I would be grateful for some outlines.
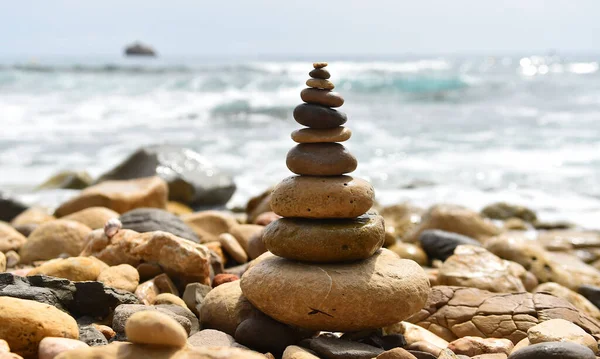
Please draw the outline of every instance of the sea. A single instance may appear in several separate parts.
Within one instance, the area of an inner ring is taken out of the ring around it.
[[[600,55],[540,54],[444,56],[411,55],[375,58],[367,56],[219,58],[161,56],[157,58],[93,57],[0,57],[0,190],[15,193],[26,201],[39,204],[56,203],[56,195],[33,191],[36,186],[60,170],[86,170],[95,177],[114,166],[140,146],[165,142],[190,147],[206,157],[216,169],[231,175],[239,188],[227,206],[235,208],[292,173],[285,166],[286,153],[294,144],[289,134],[301,126],[292,119],[293,108],[302,102],[299,95],[314,61],[328,61],[336,91],[346,99],[340,110],[349,115],[347,125],[354,134],[344,145],[356,156],[360,164],[354,174],[373,183],[378,203],[389,205],[407,201],[425,207],[438,203],[455,203],[477,210],[492,202],[503,201],[524,205],[536,211],[543,221],[567,220],[585,228],[600,229]]]

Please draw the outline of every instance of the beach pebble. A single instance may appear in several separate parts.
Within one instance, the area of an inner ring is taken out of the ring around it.
[[[327,69],[323,68],[315,68],[309,72],[309,76],[316,79],[328,79],[332,76],[331,75]]]
[[[265,212],[260,214],[254,219],[253,224],[262,225],[260,226],[265,226],[278,219],[282,217],[274,213],[275,212],[269,211],[271,212]]]
[[[313,65],[314,68],[317,69],[322,68],[327,66],[329,64],[326,62],[314,62]]]
[[[397,254],[400,258],[413,260],[419,264],[425,267],[428,263],[428,259],[427,255],[420,246],[410,243],[406,243],[399,241],[394,241],[396,242],[387,248],[391,251]]]
[[[175,295],[170,293],[162,293],[158,295],[157,295],[154,300],[152,304],[154,305],[167,304],[177,305],[182,307],[187,308],[187,307],[185,303],[182,299]]]
[[[419,241],[422,247],[430,259],[438,259],[444,261],[449,257],[453,255],[456,247],[460,245],[468,245],[481,246],[480,242],[472,238],[455,233],[448,232],[440,230],[424,230],[419,237]]]
[[[306,81],[306,85],[311,88],[323,89],[327,90],[331,90],[335,88],[335,85],[330,81],[326,79],[311,78]]]
[[[129,341],[138,344],[146,344],[166,346],[182,347],[186,345],[187,341],[187,334],[184,328],[176,321],[167,315],[154,311],[141,311],[130,316],[125,325],[125,332]]]
[[[240,323],[235,332],[235,340],[241,344],[262,352],[268,352],[272,353],[277,357],[281,357],[287,346],[292,345],[298,341],[302,336],[299,330],[276,321],[264,315],[249,318]],[[311,332],[304,336],[310,336]]]
[[[576,307],[581,310],[585,312],[592,317],[600,321],[600,310],[596,306],[583,296],[576,292],[557,283],[549,282],[538,285],[532,292],[543,292],[552,294],[558,297],[564,298]]]
[[[352,172],[356,169],[358,163],[356,158],[342,145],[338,143],[307,143],[297,145],[290,150],[287,155],[286,162],[287,167],[294,173],[301,175],[316,176],[337,176]]]
[[[9,297],[0,297],[0,337],[8,342],[11,351],[25,357],[32,357],[37,355],[39,342],[46,337],[61,337],[77,339],[79,335],[79,331],[76,321],[68,314],[52,306],[29,300],[18,299]]]
[[[182,216],[183,221],[193,230],[200,239],[200,243],[218,241],[218,236],[223,233],[229,233],[235,227],[239,225],[235,219],[229,212],[210,210],[208,211],[202,211]]]
[[[62,204],[56,209],[55,214],[60,217],[91,207],[101,203],[106,207],[120,213],[124,213],[130,210],[141,207],[160,208],[165,208],[167,203],[168,191],[167,183],[157,176],[127,180],[105,181],[87,188],[82,191],[75,197]]]
[[[89,346],[85,343],[79,340],[66,338],[50,337],[46,337],[40,341],[39,348],[38,359],[51,359],[55,358],[59,354],[71,350],[83,348],[88,348]]]
[[[344,104],[344,99],[339,93],[328,90],[319,89],[313,88],[306,88],[300,92],[300,96],[303,101],[310,104],[315,104],[324,106],[337,108]]]
[[[103,228],[104,229],[104,233],[106,237],[111,238],[115,236],[120,229],[121,231],[122,225],[121,221],[117,218],[112,218],[108,220],[107,220]]]
[[[116,333],[112,328],[106,325],[94,324],[92,324],[94,328],[104,336],[106,340],[111,340],[114,336],[115,338]]]
[[[349,261],[369,258],[383,245],[384,235],[384,225],[382,216],[368,213],[352,219],[318,219],[284,218],[277,220],[266,227],[263,236],[263,241],[267,249],[275,255],[290,259],[311,262],[336,262]]]
[[[325,129],[305,128],[293,131],[291,135],[292,140],[298,143],[320,143],[343,142],[350,139],[352,133],[350,129],[346,127],[340,126],[337,127]]]
[[[29,263],[39,260],[46,260],[53,259],[64,253],[72,256],[76,256],[80,254],[83,248],[87,235],[91,232],[90,228],[78,222],[63,220],[56,220],[44,223],[37,227],[29,237],[20,250],[21,263]]]
[[[292,176],[285,179],[276,186],[272,195],[271,206],[274,212],[284,217],[322,218],[354,218],[365,213],[372,207],[374,199],[374,191],[372,186],[365,180],[348,176],[317,177],[307,176]]]
[[[408,350],[424,352],[433,355],[437,358],[440,355],[443,348],[435,345],[431,343],[424,341],[418,341],[404,347]]]
[[[252,315],[258,314],[257,311],[242,293],[240,286],[240,281],[233,281],[221,285],[211,290],[205,297],[201,306],[200,315],[201,324],[202,328],[210,328],[219,330],[233,336],[238,325],[244,320]]]
[[[427,342],[441,348],[447,347],[448,342],[430,331],[420,326],[404,321],[397,323],[383,328],[383,332],[388,335],[393,334],[402,334],[408,345],[418,342]]]
[[[83,224],[93,229],[97,229],[104,228],[106,222],[114,218],[120,217],[118,213],[110,209],[103,207],[90,207],[76,212],[61,218],[67,220],[72,220]]]
[[[250,259],[254,259],[258,257],[267,251],[264,241],[263,242],[264,231],[260,231],[262,232],[257,233],[250,238],[248,245],[248,255]],[[277,215],[276,214],[277,218],[282,218]]]
[[[160,293],[159,287],[155,285],[154,278],[138,285],[135,290],[134,293],[140,302],[146,305],[151,305],[155,299]]]
[[[7,259],[4,253],[0,252],[0,273],[6,271],[7,265]]]
[[[515,345],[509,339],[491,338],[485,338],[470,336],[465,336],[449,343],[448,348],[457,354],[463,354],[472,357],[478,355],[500,353],[508,356]]]
[[[594,352],[587,347],[582,345],[570,342],[546,342],[544,343],[534,344],[521,349],[510,354],[509,359],[596,359]]]
[[[191,336],[187,340],[188,344],[194,347],[230,347],[235,346],[236,343],[234,338],[230,335],[226,333],[217,330],[211,329],[205,329],[198,332]]]
[[[416,357],[406,350],[402,348],[395,348],[390,350],[389,350],[382,353],[377,356],[376,359],[417,359]]]
[[[293,118],[300,124],[315,129],[325,129],[336,128],[346,123],[347,117],[345,113],[321,105],[305,103],[296,106],[293,112]]]
[[[294,345],[289,345],[285,350],[282,355],[282,359],[320,359],[311,350]]]
[[[507,220],[511,218],[518,218],[523,220],[527,222],[532,222],[536,221],[537,217],[536,213],[532,210],[524,206],[502,202],[499,202],[488,205],[481,210],[481,213],[489,218],[503,220]]]
[[[316,338],[306,340],[302,345],[307,346],[317,354],[320,358],[337,359],[369,359],[377,357],[380,354],[384,352],[384,350],[367,344],[330,337],[321,336]]]
[[[29,225],[38,225],[52,221],[53,221],[57,218],[49,214],[47,209],[43,208],[35,207],[31,207],[22,212],[9,223],[14,227]]]
[[[63,259],[55,259],[47,262],[31,270],[27,275],[30,276],[42,274],[55,277],[67,279],[73,281],[95,281],[103,270],[107,269],[108,265],[96,258],[92,257],[71,257]]]
[[[245,251],[248,251],[250,239],[256,235],[262,233],[264,226],[252,224],[241,224],[234,227],[230,230],[230,234],[233,235],[238,242]]]
[[[205,298],[212,288],[207,285],[199,283],[191,283],[186,286],[182,298],[188,309],[192,311],[198,317]]]
[[[231,234],[227,233],[223,233],[219,235],[219,240],[223,249],[237,262],[241,264],[248,261],[248,257],[246,252],[239,243],[237,239]]]
[[[191,312],[185,308],[175,305],[162,305],[152,306],[137,304],[124,304],[116,307],[114,313],[111,328],[117,333],[117,337],[123,338],[127,321],[134,314],[143,311],[156,311],[168,316],[177,322],[180,326],[184,328],[188,335],[192,335],[199,330],[199,323],[197,317]]]
[[[124,290],[130,292],[134,292],[139,284],[140,278],[137,269],[127,264],[121,264],[121,265],[109,267],[103,270],[99,275],[97,279],[99,281],[110,287]]]
[[[362,261],[340,264],[311,264],[291,261],[266,253],[257,259],[255,264],[247,270],[240,282],[245,297],[256,307],[264,313],[281,322],[309,329],[335,331],[356,331],[384,326],[399,322],[422,308],[429,293],[429,282],[425,273],[414,261],[399,259],[394,253],[382,248],[373,256]],[[368,311],[356,302],[370,302]],[[396,293],[403,293],[402,301],[398,302]],[[271,300],[274,293],[278,296],[278,301]]]
[[[156,208],[137,208],[123,214],[118,218],[122,224],[122,228],[133,230],[140,233],[146,232],[161,231],[167,232],[179,237],[198,243],[199,239],[193,230],[179,217],[165,210]]]
[[[594,353],[598,353],[598,344],[592,335],[585,332],[582,328],[567,320],[561,319],[550,319],[528,329],[527,336],[531,344],[536,344],[546,342],[572,342],[586,346],[591,349]]]
[[[0,353],[9,352],[10,352],[10,347],[6,341],[2,339],[0,339]]]
[[[212,287],[214,288],[225,283],[231,282],[239,280],[239,278],[236,274],[221,273],[216,275],[215,276],[212,283]]]
[[[5,252],[13,250],[17,250],[18,251],[27,240],[25,236],[19,232],[6,222],[0,222],[0,252]]]

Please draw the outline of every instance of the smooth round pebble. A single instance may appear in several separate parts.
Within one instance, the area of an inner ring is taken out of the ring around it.
[[[185,329],[176,321],[167,315],[156,311],[139,311],[130,316],[125,325],[125,332],[127,337],[130,342],[138,344],[146,344],[167,346],[182,347],[186,345],[187,341],[187,334]]]
[[[385,237],[385,230],[383,218],[378,215],[369,213],[353,219],[321,219],[283,218],[269,224],[265,229],[263,236],[263,241],[267,249],[275,255],[289,259],[311,262],[336,262],[349,261],[369,258],[382,247]]]
[[[314,64],[313,62],[313,67],[316,69],[325,67],[329,64],[326,62],[315,62]]]
[[[326,79],[317,79],[311,78],[306,81],[306,85],[311,88],[322,89],[328,90],[332,90],[336,87],[335,86],[332,82]]]
[[[325,129],[318,129],[306,128],[293,131],[291,135],[291,139],[298,143],[328,143],[343,142],[347,140],[351,137],[352,133],[350,129],[346,127],[340,126],[335,128]]]
[[[320,79],[329,79],[331,75],[330,74],[328,70],[324,68],[316,68],[309,72],[309,76],[313,78]]]
[[[374,200],[374,190],[370,183],[362,179],[349,176],[315,177],[311,176],[292,176],[285,179],[276,186],[272,193],[271,204],[272,210],[283,217],[323,218],[355,218],[365,213],[372,207]]]
[[[569,342],[546,342],[544,343],[534,344],[513,352],[507,359],[594,359],[596,358],[593,352],[588,348],[582,345]]]
[[[122,264],[110,267],[101,271],[96,281],[101,282],[110,287],[125,290],[125,291],[134,292],[139,284],[140,280],[140,276],[137,269],[128,264]]]
[[[53,337],[46,337],[41,340],[38,349],[38,359],[51,359],[55,358],[59,354],[71,350],[83,348],[88,348],[89,345],[81,341],[76,339]]]
[[[320,105],[303,103],[299,105],[294,109],[293,114],[294,119],[300,124],[315,129],[326,129],[339,127],[348,121],[345,113]]]
[[[330,91],[331,90],[325,90],[313,88],[306,88],[301,91],[301,99],[305,102],[315,104],[319,104],[324,106],[333,107],[341,107],[344,103],[344,99],[339,93]]]
[[[358,163],[356,158],[342,145],[337,143],[309,143],[307,144],[301,144],[297,145],[290,150],[287,155],[286,162],[287,167],[293,172],[300,175],[319,176],[337,176],[352,172],[356,169]]]
[[[180,306],[184,308],[188,308],[185,302],[179,297],[171,293],[161,293],[154,298],[153,305],[168,304],[176,305]]]
[[[422,268],[413,261],[400,259],[393,253],[385,249],[381,249],[369,258],[362,261],[340,264],[311,264],[289,260],[266,253],[257,259],[254,265],[243,275],[240,283],[243,294],[256,308],[278,321],[303,328],[316,330],[350,332],[381,327],[399,322],[423,308],[430,291],[428,278]],[[275,292],[278,300],[273,300]]]

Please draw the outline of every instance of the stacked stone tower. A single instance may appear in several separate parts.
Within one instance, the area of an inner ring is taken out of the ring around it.
[[[374,200],[374,190],[367,181],[346,175],[357,168],[357,160],[341,143],[351,138],[351,130],[342,126],[347,120],[347,115],[332,108],[342,106],[345,100],[336,92],[325,63],[314,63],[306,88],[300,93],[304,103],[295,108],[294,117],[297,122],[308,127],[292,132],[292,139],[299,144],[288,152],[286,164],[295,175],[284,179],[273,191],[271,203],[272,211],[284,217],[272,223],[265,229],[263,240],[269,252],[261,256],[242,278],[241,285],[244,296],[261,311],[279,321],[308,329],[336,331],[353,331],[376,328],[399,322],[422,308],[429,292],[429,282],[423,270],[413,261],[399,259],[394,253],[382,248],[385,237],[384,219],[370,210]]]

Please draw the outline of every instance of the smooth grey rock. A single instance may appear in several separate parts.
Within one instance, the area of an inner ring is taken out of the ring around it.
[[[185,239],[198,243],[201,242],[192,229],[177,216],[167,211],[155,208],[138,208],[122,214],[119,218],[122,224],[122,228],[133,230],[140,233],[158,231],[164,231]]]
[[[216,346],[223,347],[233,347],[236,343],[234,338],[230,335],[221,331],[212,329],[204,329],[192,335],[188,339],[188,343],[194,347],[212,347]]]
[[[600,308],[600,287],[598,287],[591,285],[582,285],[578,288],[578,292],[591,302],[593,304],[597,307]]]
[[[153,145],[138,149],[120,164],[100,177],[97,182],[109,180],[122,180],[153,176],[157,175],[164,179],[169,185],[169,199],[196,206],[217,206],[226,204],[233,194],[236,187],[231,177],[222,173],[209,162],[205,157],[191,149],[174,145]]]
[[[438,259],[444,261],[454,253],[455,248],[459,245],[470,245],[481,246],[481,243],[474,239],[460,234],[438,230],[425,230],[420,235],[419,240],[423,249],[426,253],[429,259]]]
[[[90,317],[82,317],[76,320],[79,328],[79,340],[86,343],[90,346],[99,346],[108,344],[108,342],[104,335],[92,325],[94,319]]]
[[[591,349],[582,345],[570,342],[546,342],[527,346],[512,353],[507,359],[594,359],[596,358]]]
[[[200,310],[205,297],[212,289],[210,286],[204,284],[198,283],[191,283],[186,286],[184,293],[182,297],[187,306],[195,315],[199,317]]]

